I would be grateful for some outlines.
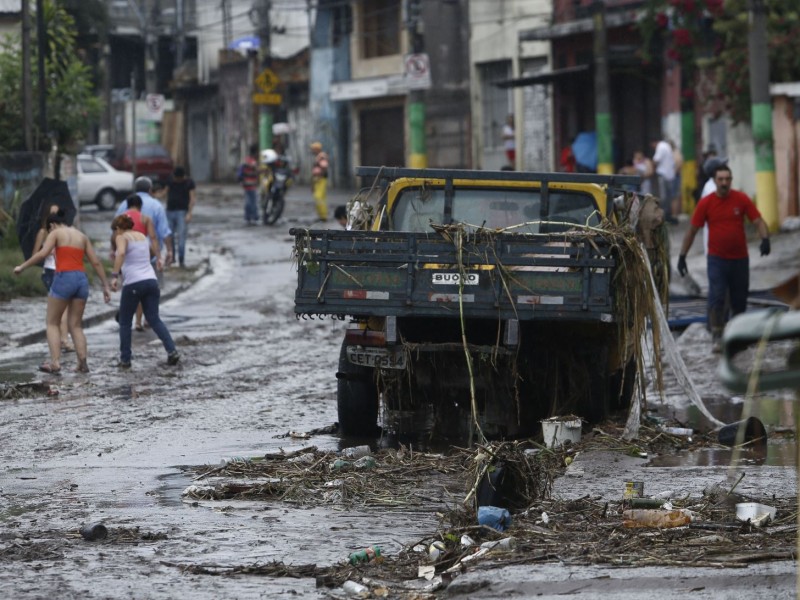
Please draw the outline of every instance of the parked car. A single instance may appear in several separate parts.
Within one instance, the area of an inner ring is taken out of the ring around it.
[[[117,201],[133,190],[133,176],[131,172],[117,170],[103,159],[89,154],[82,154],[77,156],[78,174],[78,196],[80,204],[95,203],[100,210],[111,210],[115,208]]]
[[[101,158],[113,166],[115,159],[115,147],[111,144],[99,144],[95,145],[86,145],[80,154],[89,154],[93,156]]]
[[[156,144],[137,144],[135,148],[135,157],[136,169],[133,168],[133,153],[131,144],[123,144],[115,147],[113,151],[114,155],[110,161],[111,165],[120,170],[136,172],[136,176],[147,176],[156,181],[167,182],[171,176],[174,168],[174,162],[167,150],[163,146]]]

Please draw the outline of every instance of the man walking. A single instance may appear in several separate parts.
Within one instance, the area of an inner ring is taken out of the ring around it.
[[[153,184],[150,178],[142,176],[136,179],[134,183],[134,191],[142,199],[142,205],[141,212],[152,220],[155,229],[159,244],[159,253],[166,247],[166,255],[165,264],[169,265],[173,262],[172,239],[173,233],[169,226],[165,210],[162,204],[150,194]],[[120,204],[115,214],[116,217],[125,212],[129,209],[127,200]]]
[[[185,170],[181,165],[174,169],[173,177],[169,184],[167,202],[166,213],[169,226],[173,233],[171,248],[173,257],[175,254],[175,247],[177,241],[177,251],[180,267],[185,269],[185,250],[188,231],[188,225],[192,218],[192,213],[196,200],[195,184],[192,179],[187,177]]]
[[[238,178],[243,188],[245,204],[244,209],[244,216],[245,220],[248,225],[257,225],[259,220],[257,199],[258,179],[258,155],[259,149],[258,144],[252,144],[249,149],[249,153],[240,167],[239,170]]]
[[[327,197],[327,182],[329,162],[327,154],[322,149],[322,144],[319,142],[313,142],[310,146],[311,151],[314,156],[314,161],[312,169],[312,192],[318,216],[321,221],[327,221],[328,216]]]
[[[686,255],[695,238],[697,231],[707,223],[709,232],[707,262],[709,284],[708,307],[708,325],[712,335],[712,352],[721,352],[721,335],[728,317],[725,308],[726,296],[730,301],[731,317],[746,311],[749,288],[749,258],[744,226],[745,216],[755,225],[761,238],[760,251],[762,256],[768,255],[771,249],[768,228],[755,205],[745,193],[731,189],[732,173],[728,165],[722,164],[715,169],[713,176],[717,188],[715,192],[701,198],[691,218],[690,227],[683,240],[677,266],[682,277],[688,273]]]
[[[657,188],[655,191],[658,195],[661,205],[665,213],[665,220],[672,224],[677,224],[677,219],[672,213],[672,195],[676,171],[674,157],[672,147],[668,141],[664,140],[651,142],[654,148],[653,160],[657,182]]]

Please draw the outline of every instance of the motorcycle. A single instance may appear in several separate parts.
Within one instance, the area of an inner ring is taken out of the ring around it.
[[[263,220],[264,225],[274,225],[281,216],[284,208],[286,194],[293,181],[293,174],[287,157],[278,155],[274,150],[265,150],[262,156],[263,168],[261,180],[260,191]]]

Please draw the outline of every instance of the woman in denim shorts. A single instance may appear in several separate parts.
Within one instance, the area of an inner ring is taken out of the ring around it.
[[[58,374],[61,370],[60,360],[61,346],[60,324],[63,314],[67,312],[68,328],[74,342],[78,359],[77,372],[88,372],[86,339],[82,329],[82,319],[89,290],[88,281],[83,265],[84,257],[88,258],[103,284],[104,299],[107,304],[110,300],[110,292],[104,270],[89,239],[79,230],[66,224],[63,214],[48,215],[46,223],[49,232],[41,249],[20,265],[14,268],[14,273],[19,274],[31,265],[37,264],[54,251],[56,255],[56,270],[48,297],[47,320],[47,338],[51,361],[43,363],[39,368],[43,372]]]
[[[42,212],[42,217],[39,231],[37,233],[34,244],[34,252],[41,249],[49,232],[47,226],[47,218],[52,214],[64,214],[57,204],[48,204]],[[43,284],[49,293],[55,274],[56,267],[55,262],[55,253],[50,253],[44,260],[41,278]],[[69,338],[66,311],[62,317],[60,326],[61,340],[61,348],[62,352],[74,352],[74,347]]]

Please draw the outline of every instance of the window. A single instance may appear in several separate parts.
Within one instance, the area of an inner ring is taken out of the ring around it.
[[[538,190],[521,190],[461,188],[455,190],[452,203],[453,222],[465,223],[473,228],[482,226],[490,229],[505,228],[526,223],[532,224],[512,229],[513,233],[552,233],[568,230],[571,224],[600,225],[600,215],[593,198],[587,194],[551,191],[549,195],[549,218],[542,218],[541,195]],[[396,199],[393,215],[393,228],[400,231],[431,232],[430,223],[441,224],[444,218],[444,189],[416,188],[404,190]],[[544,219],[555,223],[540,224]]]
[[[81,172],[86,173],[105,173],[106,169],[97,161],[93,159],[79,159],[79,164]]]
[[[362,40],[363,58],[369,58],[400,54],[400,31],[401,11],[400,0],[364,0],[362,4]]]
[[[508,116],[513,113],[511,90],[498,87],[496,82],[508,80],[511,76],[511,61],[498,62],[479,65],[482,104],[481,108],[482,114],[483,147],[488,150],[502,150],[503,144],[502,130]]]

